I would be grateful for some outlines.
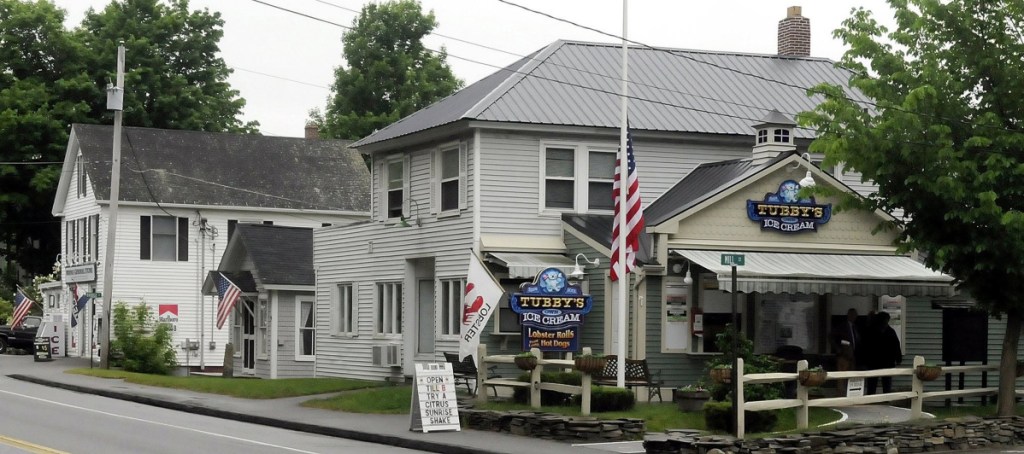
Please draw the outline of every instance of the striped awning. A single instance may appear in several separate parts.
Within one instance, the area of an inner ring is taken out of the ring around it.
[[[741,254],[745,256],[745,265],[737,267],[737,292],[863,295],[872,295],[948,297],[955,294],[952,277],[930,269],[909,257],[888,255],[805,254],[762,252],[737,252],[706,250],[673,250],[673,252],[686,258],[717,275],[719,290],[732,291],[731,266],[722,265],[721,254]]]
[[[559,268],[568,273],[575,266],[575,262],[570,258],[563,255],[555,254],[525,253],[501,252],[488,252],[488,261],[496,263],[509,269],[509,278],[517,279],[521,278],[526,279],[531,279],[546,268],[553,267]]]

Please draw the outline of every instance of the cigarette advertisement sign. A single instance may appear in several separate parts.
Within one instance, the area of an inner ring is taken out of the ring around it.
[[[580,331],[586,314],[591,311],[593,305],[592,296],[583,294],[580,285],[568,281],[565,274],[558,268],[547,268],[537,275],[534,281],[522,284],[520,291],[510,296],[510,308],[521,317],[523,348],[524,352],[536,347],[542,351],[573,352],[579,351]]]

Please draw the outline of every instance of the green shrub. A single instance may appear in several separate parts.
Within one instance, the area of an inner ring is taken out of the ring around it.
[[[170,373],[177,365],[175,352],[172,345],[171,325],[161,323],[156,323],[147,305],[143,303],[130,308],[124,302],[118,301],[112,310],[112,322],[114,338],[111,342],[110,357],[118,362],[126,371],[144,373],[165,375]]]
[[[582,375],[578,372],[560,372],[542,372],[540,380],[544,383],[556,383],[576,386],[580,386],[582,382]],[[570,396],[569,394],[548,390],[541,390],[541,404],[544,406],[564,406],[570,403]],[[513,401],[517,403],[526,404],[530,404],[530,389],[525,387],[515,387],[513,393]],[[530,382],[531,373],[524,373],[517,378],[518,381],[526,382]]]
[[[616,387],[592,386],[591,391],[591,412],[600,412],[625,411],[631,410],[635,406],[636,400],[634,393],[630,390]],[[580,406],[582,398],[580,395],[573,395],[571,401],[573,406]]]
[[[709,374],[711,369],[717,366],[731,366],[735,357],[738,356],[744,360],[744,374],[779,372],[780,368],[778,363],[772,356],[753,354],[754,346],[752,341],[746,338],[743,333],[737,333],[730,325],[728,329],[716,335],[715,345],[723,354],[708,361],[705,376]],[[744,401],[750,402],[755,401],[777,399],[781,397],[784,385],[779,383],[744,385]],[[709,389],[713,401],[726,401],[732,399],[733,384],[712,383]]]
[[[703,406],[703,411],[705,419],[705,425],[708,430],[712,430],[732,433],[734,429],[731,414],[732,401],[709,401]],[[745,431],[749,433],[773,431],[779,418],[779,410],[756,411],[745,411]]]

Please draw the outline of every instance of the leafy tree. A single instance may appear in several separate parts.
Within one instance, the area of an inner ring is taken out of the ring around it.
[[[31,273],[47,271],[59,251],[59,223],[51,214],[54,192],[61,170],[61,164],[44,164],[63,161],[70,124],[74,122],[90,123],[90,102],[103,95],[87,75],[84,56],[86,50],[63,26],[65,13],[46,1],[26,2],[15,0],[0,0],[0,162],[0,218],[0,254],[8,261],[14,261]],[[11,286],[18,273],[4,272],[5,286]]]
[[[220,56],[218,43],[223,34],[223,20],[218,12],[190,11],[187,0],[120,0],[112,2],[101,11],[89,10],[76,36],[91,50],[90,74],[97,85],[103,87],[115,80],[117,46],[122,39],[126,48],[125,92],[123,116],[125,125],[146,127],[209,131],[256,132],[258,122],[243,124],[239,118],[245,103],[237,91],[230,88],[227,79],[231,71]],[[92,116],[112,118],[112,114],[105,109],[105,99],[93,105]]]
[[[814,111],[802,116],[801,121],[818,129],[818,138],[811,146],[812,151],[825,152],[827,164],[841,162],[877,185],[877,191],[864,201],[845,200],[843,205],[903,212],[906,216],[894,223],[901,228],[899,238],[902,249],[924,251],[926,264],[956,277],[960,286],[994,314],[1006,318],[999,384],[998,414],[1013,415],[1015,378],[1014,371],[1024,303],[1024,120],[1024,2],[979,0],[888,0],[896,16],[897,29],[890,32],[861,7],[834,34],[850,46],[840,63],[855,72],[850,83],[875,102],[869,106],[853,102],[836,86],[816,87],[827,98]]]
[[[416,0],[394,0],[384,3],[368,3],[342,38],[344,56],[347,66],[339,66],[335,72],[336,79],[332,87],[333,94],[322,119],[316,111],[311,116],[311,120],[320,124],[324,137],[359,139],[441,99],[461,88],[463,82],[455,77],[447,63],[444,48],[436,54],[423,46],[422,39],[438,25],[432,11],[425,15]]]

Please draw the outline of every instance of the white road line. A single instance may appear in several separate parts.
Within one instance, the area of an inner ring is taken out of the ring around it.
[[[319,453],[294,448],[251,440],[182,426],[127,416],[78,406],[8,391],[0,390],[0,393],[11,395],[79,410],[87,412],[96,413],[118,418],[130,420],[194,432],[211,436],[218,437],[279,449],[300,453],[311,454],[317,454]]]

